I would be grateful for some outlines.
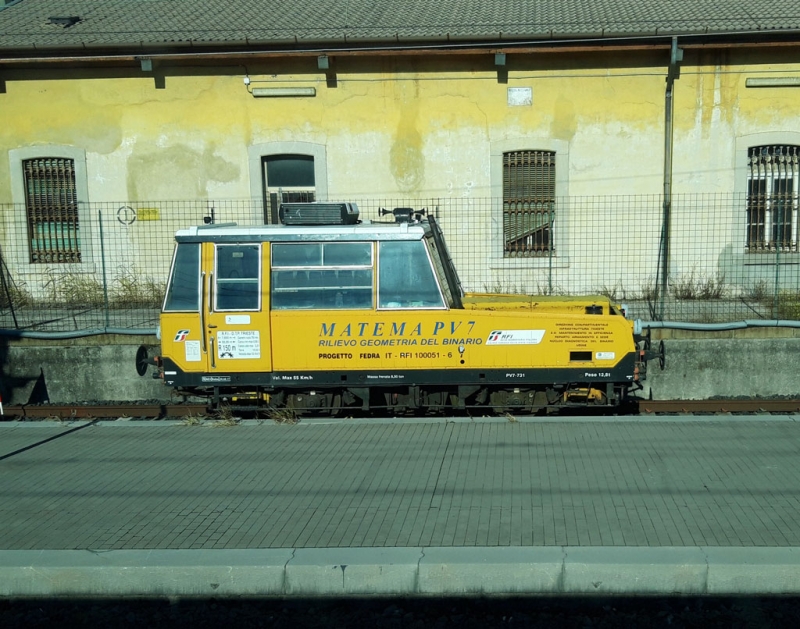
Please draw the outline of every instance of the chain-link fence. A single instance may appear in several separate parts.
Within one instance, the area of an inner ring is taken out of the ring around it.
[[[358,203],[362,220],[391,220],[380,211],[406,206],[435,215],[441,226],[466,292],[503,292],[545,295],[603,294],[628,305],[631,316],[648,320],[722,322],[749,319],[800,319],[800,254],[797,247],[798,211],[796,202],[770,208],[767,200],[756,211],[752,196],[729,194],[674,195],[668,208],[660,195],[574,197],[559,199],[545,207],[505,204],[501,198],[347,198]],[[255,225],[270,221],[260,200],[221,200],[97,203],[81,204],[71,240],[41,218],[34,222],[25,206],[1,205],[5,222],[0,253],[0,328],[65,332],[97,328],[151,329],[156,325],[172,253],[175,230],[207,221]],[[68,241],[80,249],[59,261],[59,244]]]

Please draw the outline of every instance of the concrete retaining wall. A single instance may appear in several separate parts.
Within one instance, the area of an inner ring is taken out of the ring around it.
[[[660,371],[656,360],[648,364],[648,383],[652,390],[654,399],[707,399],[717,397],[756,397],[771,398],[778,397],[795,398],[800,396],[800,338],[796,337],[797,329],[764,328],[717,333],[674,331],[663,331],[666,354],[666,365],[664,371]]]
[[[48,400],[53,403],[68,403],[86,401],[106,401],[169,400],[171,391],[158,380],[153,380],[149,372],[144,378],[138,375],[135,365],[136,352],[141,345],[149,346],[151,355],[157,353],[158,341],[154,336],[101,335],[68,340],[48,341],[29,339],[18,340],[0,337],[0,391],[4,404],[40,403]]]
[[[151,376],[140,377],[135,368],[136,351],[140,345],[149,346],[151,355],[158,352],[156,337],[137,337],[118,335],[105,335],[58,341],[0,338],[0,392],[4,404],[22,404],[48,400],[53,403],[111,400],[123,401],[146,400],[169,401],[170,391]],[[800,397],[800,338],[797,330],[771,328],[715,333],[661,331],[666,347],[666,369],[660,372],[656,361],[651,362],[647,381],[655,399],[705,399],[715,397]]]

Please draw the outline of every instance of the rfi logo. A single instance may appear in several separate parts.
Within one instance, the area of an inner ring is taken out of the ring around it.
[[[502,335],[502,331],[492,331],[489,336],[488,341],[490,342],[497,341],[500,337]]]
[[[191,330],[179,330],[176,334],[174,341],[177,342],[181,342],[185,340],[189,334]]]

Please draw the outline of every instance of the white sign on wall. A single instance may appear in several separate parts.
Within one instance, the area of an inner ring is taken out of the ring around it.
[[[507,90],[507,102],[508,106],[532,106],[532,87],[509,87]]]

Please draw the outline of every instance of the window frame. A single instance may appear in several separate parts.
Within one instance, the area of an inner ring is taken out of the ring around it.
[[[443,292],[440,278],[432,259],[431,252],[425,238],[421,240],[385,240],[377,242],[377,282],[376,309],[380,311],[391,310],[448,310],[448,301]],[[439,299],[439,305],[409,305],[402,303],[395,305],[381,305],[383,293],[382,278],[383,271],[382,252],[383,248],[397,245],[402,246],[407,245],[416,246],[423,252],[428,264],[427,268],[430,273],[430,278],[435,286]]]
[[[262,263],[261,265],[263,247],[262,243],[214,243],[214,274],[213,283],[214,287],[213,302],[213,312],[260,312],[262,308]],[[219,254],[221,249],[232,249],[238,247],[252,247],[256,249],[256,277],[223,278],[220,272]],[[222,293],[221,285],[236,284],[256,284],[256,307],[240,308],[220,307],[219,300]]]
[[[57,262],[59,272],[94,273],[93,226],[88,206],[89,196],[86,156],[86,151],[80,148],[58,145],[42,145],[9,150],[8,156],[11,179],[12,202],[14,206],[14,221],[8,228],[9,242],[25,242],[29,259],[31,254],[30,243],[28,236],[28,217],[26,184],[24,170],[24,162],[33,159],[51,158],[72,160],[75,174],[75,192],[78,222],[80,226],[80,262]],[[27,271],[41,268],[41,262],[28,262]]]
[[[771,144],[748,146],[747,153],[747,166],[745,236],[745,252],[749,254],[770,253],[778,251],[785,253],[798,253],[798,194],[800,190],[800,144]],[[779,222],[774,213],[774,207],[778,201],[788,202],[790,209],[790,216]],[[772,154],[765,157],[763,152],[780,148],[782,158],[785,149],[792,165],[788,168]],[[756,194],[753,190],[753,185],[756,181],[764,184]],[[779,230],[785,233],[788,228],[789,239],[778,238]],[[756,165],[754,161],[756,150],[762,154]],[[784,182],[785,191],[781,191],[779,182]],[[753,214],[757,214],[757,219],[753,220]]]
[[[490,146],[490,172],[492,207],[492,235],[490,244],[489,269],[494,270],[565,268],[569,267],[570,242],[566,231],[570,221],[570,212],[569,203],[564,202],[569,196],[570,141],[543,136],[526,136],[493,141]],[[545,255],[510,257],[504,255],[503,206],[503,153],[526,150],[538,150],[555,152],[557,165],[555,175],[555,196],[556,202],[551,239],[553,250]]]
[[[81,264],[81,238],[76,186],[75,161],[71,158],[46,156],[26,159],[22,161],[26,198],[25,204],[27,231],[28,260],[30,264]]]
[[[549,256],[555,253],[553,238],[556,198],[557,155],[555,151],[532,149],[503,152],[503,256],[508,258]],[[519,241],[533,237],[537,241],[540,233],[545,235],[543,244],[528,244],[518,245]],[[512,238],[512,231],[517,232],[516,238]],[[547,219],[538,221],[535,217]],[[539,224],[535,227],[530,226],[535,223]]]
[[[327,164],[326,145],[308,142],[286,141],[288,142],[270,142],[251,145],[248,149],[248,159],[250,183],[250,198],[261,203],[253,203],[253,214],[252,219],[254,223],[277,224],[277,206],[273,217],[272,205],[265,175],[264,162],[266,158],[281,155],[297,155],[313,157],[315,186],[314,196],[317,201],[328,201]],[[290,194],[300,192],[285,187],[281,192]]]
[[[281,242],[272,242],[270,248],[270,311],[311,311],[334,310],[374,310],[377,293],[375,283],[377,247],[373,241],[346,240],[338,241],[309,241],[301,243]],[[370,275],[368,284],[346,287],[352,290],[369,290],[369,305],[354,305],[350,304],[330,307],[302,306],[275,307],[276,300],[275,295],[282,293],[301,293],[313,291],[322,291],[330,293],[341,291],[344,287],[337,285],[329,288],[324,286],[315,286],[284,288],[276,275],[282,273],[291,273],[295,275],[299,273],[306,273],[310,277],[310,273],[345,272],[350,271],[368,271]],[[369,245],[369,262],[361,264],[325,264],[324,247],[329,246],[335,247],[339,245]],[[302,247],[317,244],[320,248],[320,264],[312,264],[275,265],[275,252],[278,247]]]
[[[172,313],[187,312],[198,313],[203,305],[201,302],[202,293],[201,272],[201,247],[200,243],[176,243],[173,253],[168,280],[161,311]],[[172,308],[168,306],[172,297],[174,296],[173,289],[177,267],[179,251],[190,251],[193,247],[197,259],[192,261],[194,267],[195,287],[195,293],[196,303],[194,308]]]

